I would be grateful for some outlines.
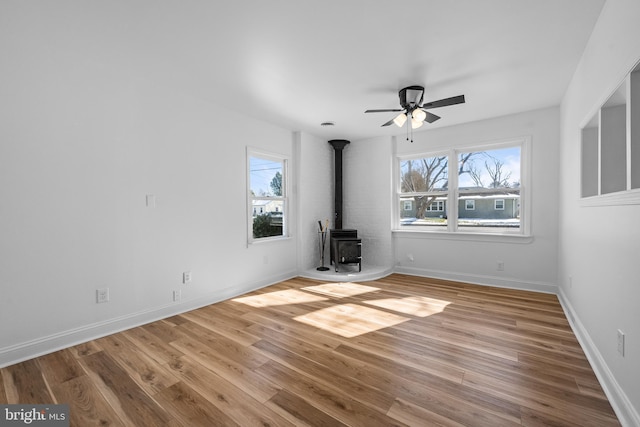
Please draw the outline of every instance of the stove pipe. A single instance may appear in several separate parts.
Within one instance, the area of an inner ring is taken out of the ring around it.
[[[334,227],[337,231],[343,228],[342,222],[343,220],[343,182],[342,159],[342,151],[350,141],[346,140],[330,140],[329,143],[334,148],[335,154],[335,185],[334,196],[335,222]]]

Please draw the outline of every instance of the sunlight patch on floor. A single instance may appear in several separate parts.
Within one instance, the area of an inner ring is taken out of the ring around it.
[[[341,282],[339,283],[328,283],[320,285],[306,287],[302,288],[303,290],[339,298],[348,297],[381,290],[378,288],[359,284],[351,282]]]
[[[328,331],[346,338],[350,338],[371,332],[400,324],[411,319],[397,315],[379,310],[354,304],[341,304],[312,312],[305,315],[294,317],[296,321]]]
[[[233,299],[232,301],[242,303],[256,308],[292,304],[298,304],[325,301],[329,298],[327,298],[293,289],[286,290],[283,290],[237,298]]]
[[[363,303],[394,311],[419,317],[425,317],[442,312],[452,302],[432,298],[417,296],[410,296],[412,297],[398,298],[393,298],[374,300],[363,301]]]

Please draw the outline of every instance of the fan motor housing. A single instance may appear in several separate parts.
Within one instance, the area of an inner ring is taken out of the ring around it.
[[[424,92],[424,87],[416,85],[412,86],[406,87],[399,91],[399,95],[400,105],[405,109],[410,110],[422,104]]]

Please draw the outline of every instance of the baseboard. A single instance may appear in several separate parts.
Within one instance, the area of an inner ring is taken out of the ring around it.
[[[0,348],[0,368],[40,356],[135,327],[202,307],[247,293],[297,276],[297,271],[291,271],[240,286],[228,287],[200,297],[175,303],[173,303],[86,325],[11,346]]]
[[[570,324],[606,395],[621,423],[625,427],[636,427],[640,426],[640,415],[616,380],[603,357],[580,320],[561,288],[558,294],[560,303]]]
[[[455,281],[481,285],[540,292],[545,293],[557,294],[558,290],[557,285],[543,282],[526,281],[505,277],[482,275],[477,275],[438,270],[417,268],[405,266],[396,266],[395,271],[397,273]]]

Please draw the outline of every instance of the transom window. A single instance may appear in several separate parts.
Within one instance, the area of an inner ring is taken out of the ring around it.
[[[507,234],[526,234],[524,213],[522,209],[525,184],[524,160],[528,151],[528,137],[512,141],[450,150],[442,152],[402,157],[398,158],[397,197],[399,209],[397,229],[408,231],[432,231]],[[412,202],[412,210],[404,209],[408,202]]]

